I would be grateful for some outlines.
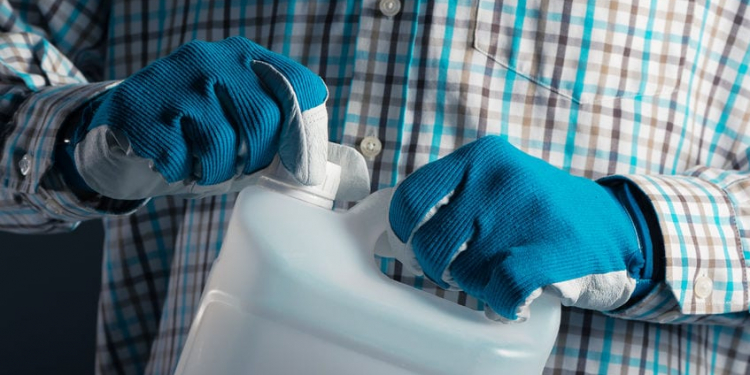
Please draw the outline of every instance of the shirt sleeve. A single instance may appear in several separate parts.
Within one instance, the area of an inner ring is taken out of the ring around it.
[[[649,199],[655,212],[663,240],[665,280],[639,301],[620,310],[612,312],[613,316],[667,323],[696,323],[732,325],[747,324],[750,320],[748,313],[748,279],[750,252],[750,175],[746,172],[725,170],[706,167],[697,167],[677,176],[656,176],[636,175],[624,176],[637,185]]]
[[[56,145],[64,140],[59,137],[60,130],[70,114],[88,100],[104,91],[116,82],[90,83],[85,74],[50,39],[63,46],[95,75],[96,70],[89,65],[90,55],[83,46],[95,44],[94,40],[100,40],[102,30],[92,23],[89,27],[91,34],[75,48],[68,39],[83,35],[75,31],[87,25],[69,26],[72,20],[64,18],[79,12],[78,20],[94,21],[84,9],[62,7],[54,12],[44,13],[40,5],[30,5],[21,1],[14,6],[5,1],[0,6],[0,24],[5,32],[0,37],[0,230],[29,233],[65,231],[75,228],[80,221],[104,215],[129,213],[141,206],[143,201],[117,201],[99,196],[80,198],[70,191],[54,164],[54,150]],[[45,27],[36,26],[30,21],[37,22]]]

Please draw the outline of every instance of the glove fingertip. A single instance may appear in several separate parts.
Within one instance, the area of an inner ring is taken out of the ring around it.
[[[358,152],[354,148],[333,143],[328,143],[328,161],[332,162],[339,165],[342,171],[340,184],[337,193],[336,199],[342,201],[358,201],[364,198],[370,194],[370,177],[368,168],[363,156]]]
[[[486,318],[495,321],[503,323],[511,323],[516,322],[501,315],[496,312],[487,304],[485,304],[484,307],[484,313]]]
[[[514,307],[509,305],[499,296],[497,292],[494,292],[492,298],[485,305],[485,314],[488,319],[499,321],[506,323],[521,323],[526,321],[531,317],[530,306],[533,301],[542,295],[543,289],[541,288],[537,288],[526,297],[523,302]]]
[[[527,308],[519,314],[518,311],[515,318],[511,319],[501,315],[494,311],[487,303],[484,307],[484,313],[486,318],[491,320],[505,324],[512,324],[523,323],[528,319],[529,315],[528,308]]]

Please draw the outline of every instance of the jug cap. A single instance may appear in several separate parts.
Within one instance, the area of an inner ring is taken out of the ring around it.
[[[260,178],[259,184],[273,190],[284,194],[328,209],[332,208],[336,196],[340,181],[341,167],[331,161],[326,162],[326,176],[324,182],[318,185],[314,185],[308,186],[301,183],[283,165],[277,156],[273,161],[263,172]]]

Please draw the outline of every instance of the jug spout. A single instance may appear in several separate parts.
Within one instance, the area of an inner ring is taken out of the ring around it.
[[[277,156],[272,162],[261,174],[258,184],[272,190],[307,202],[324,208],[331,209],[333,205],[340,182],[341,168],[340,166],[330,161],[326,163],[326,177],[323,183],[318,185],[304,185],[297,181],[291,172],[288,171]]]

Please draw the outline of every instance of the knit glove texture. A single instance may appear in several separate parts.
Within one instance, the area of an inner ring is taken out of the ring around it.
[[[464,146],[451,154],[419,169],[399,184],[392,197],[389,212],[391,246],[404,265],[418,275],[424,274],[442,288],[463,290],[486,303],[490,315],[498,320],[521,321],[527,318],[529,304],[544,291],[560,297],[565,305],[598,310],[611,310],[627,302],[634,290],[644,261],[636,230],[627,212],[608,189],[588,179],[574,176],[517,149],[498,136],[487,136]]]
[[[254,182],[254,173],[269,165],[276,155],[302,185],[322,184],[325,176],[325,162],[333,157],[349,174],[342,183],[342,199],[354,199],[368,193],[366,164],[357,151],[328,143],[328,118],[325,105],[328,94],[326,86],[321,78],[295,61],[266,49],[244,38],[234,37],[218,42],[191,41],[165,57],[152,63],[95,99],[82,109],[79,122],[71,139],[69,153],[86,188],[116,199],[139,199],[162,195],[198,196],[236,191]]]

